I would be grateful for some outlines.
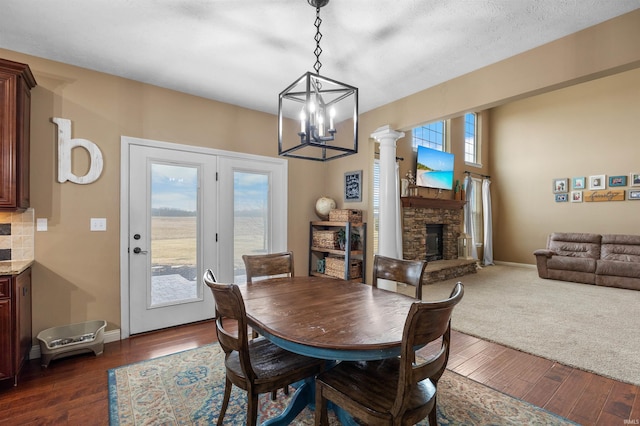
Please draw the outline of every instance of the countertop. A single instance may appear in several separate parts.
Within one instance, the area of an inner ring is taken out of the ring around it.
[[[35,262],[32,260],[14,260],[12,261],[0,261],[0,275],[18,275],[31,266]]]

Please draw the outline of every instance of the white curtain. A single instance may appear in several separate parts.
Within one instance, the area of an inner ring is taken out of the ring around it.
[[[483,262],[485,266],[494,264],[493,259],[492,217],[490,186],[491,182],[488,178],[484,178],[482,184],[482,200],[484,224],[484,239]]]
[[[472,208],[474,201],[474,188],[472,179],[470,175],[467,175],[465,179],[466,201],[464,208],[464,229],[465,233],[469,235],[472,241],[471,248],[471,255],[473,259],[478,259],[476,247],[475,235],[473,223],[472,212]]]
[[[396,219],[395,227],[396,231],[396,246],[397,250],[396,257],[398,259],[403,259],[402,220],[402,213],[401,198],[400,200],[401,193],[399,189],[398,190],[395,197]],[[396,160],[395,167],[395,178],[396,188],[399,188],[400,188],[399,165]]]

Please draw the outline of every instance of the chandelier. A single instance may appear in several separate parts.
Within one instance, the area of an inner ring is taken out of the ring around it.
[[[358,123],[358,89],[354,87],[320,75],[320,55],[322,51],[320,44],[321,37],[320,26],[322,22],[320,15],[320,8],[326,5],[330,0],[307,0],[310,5],[316,8],[315,34],[316,48],[314,52],[316,59],[314,66],[315,72],[307,72],[280,93],[278,111],[278,154],[284,156],[319,161],[326,161],[357,153]]]

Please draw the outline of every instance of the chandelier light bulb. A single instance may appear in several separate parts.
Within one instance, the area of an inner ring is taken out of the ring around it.
[[[336,114],[335,108],[333,107],[331,107],[329,112],[330,116],[330,123],[329,128],[333,130],[334,128],[335,130],[334,123],[334,118]]]

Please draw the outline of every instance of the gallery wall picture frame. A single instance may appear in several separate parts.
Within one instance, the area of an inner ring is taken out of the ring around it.
[[[627,176],[625,175],[620,175],[618,176],[610,176],[609,179],[609,186],[612,187],[623,186],[627,186]]]
[[[640,173],[637,173],[634,172],[630,173],[630,186],[640,186]]]
[[[583,202],[583,192],[581,191],[572,191],[571,194],[570,201],[573,203],[579,203]]]
[[[362,202],[362,170],[355,171],[345,172],[344,177],[344,202]]]
[[[585,185],[585,177],[573,177],[572,180],[572,189],[575,190],[581,190],[586,188]]]
[[[628,200],[640,200],[640,190],[629,190],[628,193]]]
[[[591,175],[593,176],[589,176],[589,188],[590,190],[594,190],[605,189],[606,187],[606,175]]]
[[[569,193],[562,193],[558,194],[555,194],[555,201],[558,202],[567,202],[569,197],[568,194]]]
[[[568,178],[554,178],[552,184],[553,182],[553,193],[567,193],[569,188],[568,187]]]

